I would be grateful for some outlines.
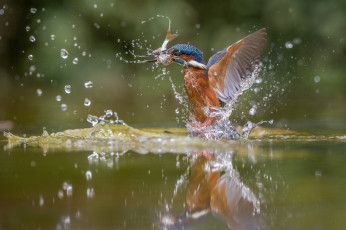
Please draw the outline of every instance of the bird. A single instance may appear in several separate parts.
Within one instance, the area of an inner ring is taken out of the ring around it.
[[[177,44],[167,49],[168,43],[175,39],[178,35],[170,33],[170,25],[165,39],[161,47],[144,56],[154,56],[155,59],[142,61],[145,62],[156,62],[165,65],[176,63],[183,65],[184,71],[184,87],[188,97],[191,112],[190,117],[195,121],[195,129],[200,131],[215,123],[219,116],[215,114],[219,109],[235,100],[240,96],[244,89],[242,85],[251,77],[253,72],[257,70],[259,65],[261,52],[266,42],[267,33],[265,28],[260,29],[216,53],[210,57],[209,61],[206,64],[203,59],[203,54],[199,49],[192,45],[188,44]]]
[[[164,219],[168,229],[183,229],[188,223],[192,222],[209,213],[221,218],[225,221],[230,229],[246,229],[257,230],[264,229],[260,207],[261,205],[260,201],[249,187],[243,182],[237,169],[233,168],[231,163],[228,168],[223,168],[216,164],[215,153],[207,150],[195,152],[193,163],[191,165],[190,176],[186,191],[185,204],[186,211],[179,215],[166,214]]]

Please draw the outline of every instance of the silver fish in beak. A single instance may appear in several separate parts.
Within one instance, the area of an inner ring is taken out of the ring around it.
[[[172,63],[174,59],[173,60],[173,55],[168,52],[167,51],[167,47],[168,43],[174,40],[178,35],[176,34],[171,34],[170,30],[170,26],[171,22],[169,19],[169,27],[167,31],[165,39],[161,47],[157,49],[151,53],[140,57],[144,57],[153,56],[156,58],[152,60],[137,61],[139,62],[137,63],[142,63],[157,62],[162,64],[166,66]]]

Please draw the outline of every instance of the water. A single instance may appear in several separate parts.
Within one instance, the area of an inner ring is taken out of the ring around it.
[[[210,141],[187,137],[186,128],[152,129],[139,130],[123,125],[115,111],[105,110],[105,114],[100,116],[89,115],[86,120],[93,126],[89,129],[71,130],[50,134],[45,130],[42,136],[19,140],[8,145],[6,141],[0,143],[0,211],[0,229],[90,229],[172,229],[225,229],[229,227],[238,229],[270,229],[341,229],[345,227],[346,201],[344,197],[345,183],[341,180],[346,174],[343,166],[346,136],[342,135],[313,135],[277,130],[255,129],[256,137],[247,138],[255,123],[247,122],[240,135],[228,118],[233,110],[233,105],[218,112],[221,118],[215,127],[203,128],[203,138],[212,140],[238,138],[232,141]],[[52,48],[57,58],[66,59],[80,47],[79,40],[69,47],[70,40],[64,37],[63,49],[58,45],[63,34],[54,30],[46,39],[45,46]],[[139,36],[129,44],[120,37],[113,41],[123,45],[124,54],[119,51],[115,56],[124,63],[135,63],[126,57],[129,53],[135,57],[135,47],[143,54],[153,51],[147,40]],[[155,78],[168,76],[176,99],[181,105],[173,110],[182,123],[188,121],[188,101],[175,85],[168,71],[160,66],[162,73]],[[257,96],[262,103],[249,103],[247,108],[242,110],[249,119],[261,112],[269,103],[279,83],[272,82],[267,93]],[[58,94],[55,99],[66,115],[76,107]],[[25,26],[29,38],[35,44],[42,42],[34,27]],[[68,69],[71,64],[83,65],[85,61],[74,56],[59,69]],[[285,49],[295,50],[302,41],[299,37],[285,43]],[[241,87],[246,90],[254,83],[261,84],[262,79],[253,77]],[[90,95],[82,95],[78,103],[91,106]],[[314,85],[325,79],[314,74],[309,78]],[[49,91],[35,88],[37,96],[47,97]],[[63,90],[70,95],[73,83],[68,80]],[[27,56],[30,62],[40,60],[35,53]],[[194,121],[187,124],[189,134],[193,135]],[[90,92],[94,82],[88,81],[83,84]],[[171,60],[164,56],[159,60],[163,64],[169,64]],[[31,76],[36,70],[36,65],[31,65],[28,70]],[[263,84],[253,90],[256,94],[263,90]],[[90,57],[94,51],[81,47]],[[107,27],[94,22],[94,26],[98,29]],[[81,25],[72,24],[72,28],[76,31]],[[107,68],[112,66],[111,59],[107,59]],[[32,8],[30,12],[34,15],[38,9]],[[120,25],[126,28],[126,21],[121,21]],[[230,213],[222,212],[223,208],[230,209]],[[94,4],[93,9],[100,9],[100,5]],[[225,193],[229,202],[223,202]],[[272,64],[268,64],[268,70],[274,68]],[[153,20],[154,16],[141,24]],[[42,21],[35,18],[35,24]],[[196,23],[196,30],[202,26]],[[73,41],[77,41],[77,37],[73,35]],[[267,71],[268,75],[275,72]]]
[[[31,42],[35,42],[36,40],[36,38],[32,35],[30,35],[29,39]]]
[[[67,109],[67,105],[65,104],[61,104],[61,109],[62,111],[66,111]]]
[[[73,64],[78,64],[78,58],[74,58],[73,60]]]
[[[56,97],[56,101],[58,101],[58,102],[62,100],[62,99],[61,95],[57,95]]]
[[[91,101],[87,98],[85,98],[84,102],[84,106],[90,106],[91,105]]]
[[[91,81],[86,82],[84,84],[85,88],[92,88],[93,86],[93,82]]]
[[[69,54],[67,50],[65,49],[61,49],[60,54],[60,55],[63,59],[67,59]]]
[[[65,85],[64,88],[65,93],[70,94],[71,92],[71,85]]]
[[[37,12],[37,9],[35,8],[31,8],[30,11],[33,15],[34,14]]]
[[[69,138],[63,138],[52,134],[57,143],[50,143],[49,135],[42,136],[42,141],[32,139],[25,144],[8,146],[6,141],[1,141],[0,162],[1,187],[0,200],[1,216],[0,226],[4,229],[79,229],[92,228],[103,229],[163,229],[174,224],[179,229],[228,229],[229,224],[236,229],[245,224],[252,229],[339,229],[345,228],[346,199],[344,195],[346,170],[344,166],[346,145],[346,135],[313,135],[269,129],[255,130],[252,138],[233,141],[208,141],[186,137],[186,129],[130,129],[127,139],[117,140],[119,132],[126,133],[123,126],[94,126],[90,132],[95,134],[93,142],[76,136],[87,134],[83,130],[65,131]],[[214,216],[218,200],[222,195],[213,184],[214,179],[220,184],[231,185],[228,196],[232,200],[231,205],[233,212],[227,217]],[[210,200],[207,185],[211,186],[213,210],[209,209],[207,204]],[[191,205],[206,207],[206,211],[198,212]],[[108,129],[112,129],[112,136],[102,137]],[[187,210],[192,212],[186,217]],[[263,131],[270,135],[263,135]]]

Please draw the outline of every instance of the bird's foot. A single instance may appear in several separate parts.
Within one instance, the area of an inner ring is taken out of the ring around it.
[[[202,139],[207,139],[207,135],[205,135],[209,132],[207,131],[212,127],[214,120],[215,122],[215,118],[210,118],[203,122],[204,123],[198,122],[194,123],[191,131],[190,132],[191,135],[194,136],[198,136],[204,138]]]

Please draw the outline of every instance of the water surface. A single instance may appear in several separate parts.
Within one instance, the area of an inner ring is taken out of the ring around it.
[[[345,229],[346,225],[346,179],[345,157],[346,137],[341,135],[283,134],[252,137],[247,140],[221,141],[206,141],[187,137],[177,129],[163,134],[161,129],[153,135],[140,135],[127,140],[118,140],[107,137],[94,139],[86,138],[68,138],[52,145],[48,143],[32,143],[25,141],[9,146],[6,140],[1,141],[0,164],[0,229],[202,229],[228,229],[229,227],[251,229]],[[226,193],[227,200],[233,199],[228,215],[222,215],[220,206],[215,205],[217,199],[222,198],[222,193],[214,190],[224,182],[230,186]],[[206,209],[206,214],[198,218],[192,218],[193,214]],[[152,130],[140,130],[153,134]],[[116,135],[114,129],[112,135]]]

